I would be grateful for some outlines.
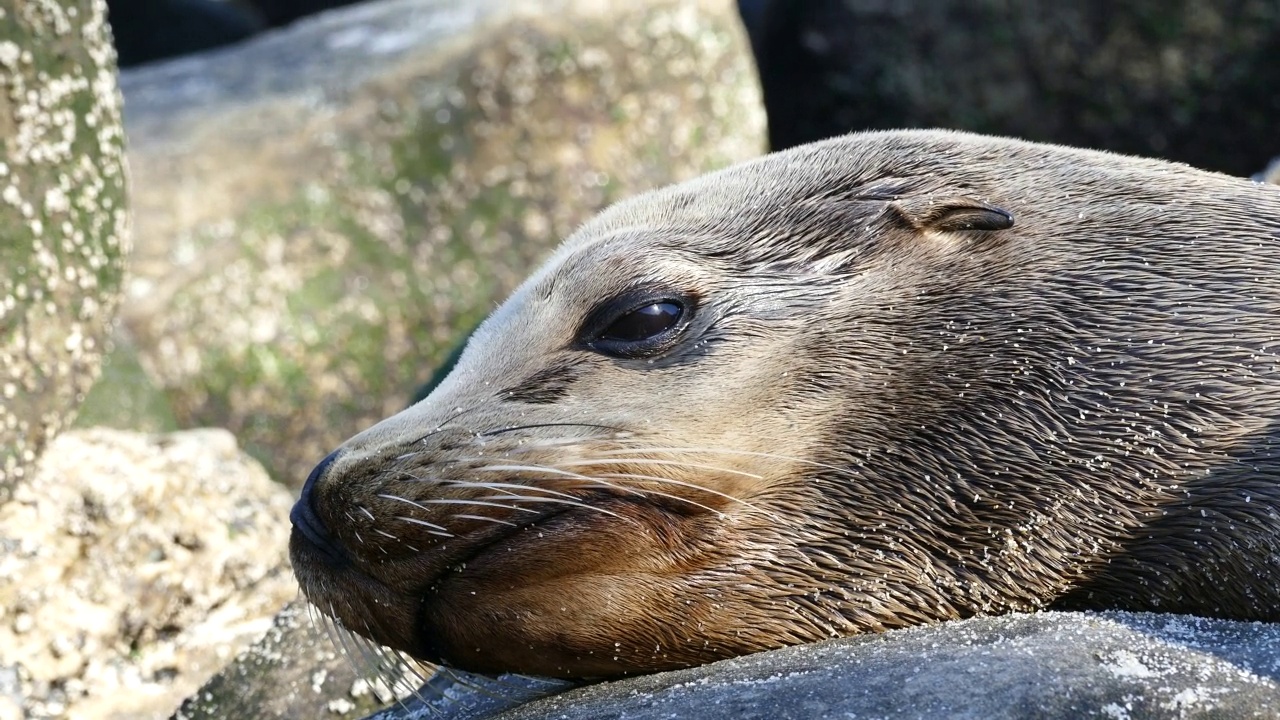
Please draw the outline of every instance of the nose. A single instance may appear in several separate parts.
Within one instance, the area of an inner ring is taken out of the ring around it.
[[[295,538],[298,534],[302,535],[324,560],[334,567],[342,567],[350,563],[350,559],[340,546],[315,510],[314,503],[316,486],[339,454],[338,450],[329,455],[312,470],[303,487],[299,498],[290,512],[290,520],[293,525]]]

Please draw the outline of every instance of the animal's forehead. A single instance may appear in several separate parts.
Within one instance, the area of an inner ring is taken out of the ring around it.
[[[532,298],[560,298],[572,301],[596,299],[608,295],[616,295],[641,286],[682,284],[700,265],[697,248],[710,240],[706,229],[689,226],[682,227],[671,224],[630,226],[582,238],[564,247],[531,281],[527,294]]]

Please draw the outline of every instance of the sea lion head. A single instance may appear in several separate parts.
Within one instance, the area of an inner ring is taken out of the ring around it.
[[[416,657],[474,671],[594,678],[680,667],[791,644],[981,613],[1044,607],[1067,596],[1093,603],[1178,609],[1218,601],[1226,615],[1249,616],[1250,601],[1189,593],[1172,562],[1148,577],[1156,591],[1105,578],[1155,517],[1187,515],[1186,497],[1206,473],[1230,479],[1241,451],[1263,441],[1280,404],[1274,354],[1265,343],[1280,301],[1273,283],[1236,267],[1241,247],[1270,241],[1257,262],[1277,267],[1278,192],[1169,164],[955,133],[905,132],[855,135],[778,154],[620,203],[581,228],[474,333],[453,371],[425,400],[353,437],[314,471],[295,510],[291,555],[307,598],[348,629]],[[1223,216],[1198,211],[1193,200],[1207,188],[1236,196],[1271,222],[1237,222],[1241,243],[1198,247],[1199,266],[1186,263],[1187,243],[1221,230]],[[1186,331],[1217,318],[1230,306],[1234,334]],[[1276,579],[1275,561],[1253,569]]]

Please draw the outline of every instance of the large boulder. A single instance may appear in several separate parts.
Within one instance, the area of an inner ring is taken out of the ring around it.
[[[98,374],[107,329],[117,304],[128,242],[119,100],[114,61],[102,0],[50,0],[38,3],[0,4],[0,504],[4,503],[35,462],[44,445],[72,420],[78,405]]]
[[[1274,0],[1082,0],[1066,3],[1053,0],[739,0],[759,63],[774,150],[858,130],[883,128],[944,127],[1172,159],[1240,176],[1255,172],[1257,160],[1280,153],[1280,136],[1274,129],[1280,106],[1280,12]]]
[[[13,501],[0,508],[0,718],[75,718],[79,720],[122,720],[166,716],[184,698],[268,629],[277,610],[298,592],[286,556],[290,493],[269,479],[263,467],[239,450],[232,435],[220,429],[153,435],[98,429],[67,431],[54,440],[35,468],[33,480],[17,487]]]
[[[463,708],[453,715],[415,703],[377,714],[369,720],[585,720],[693,718],[808,720],[819,718],[967,718],[990,720],[1109,718],[1113,719],[1280,718],[1280,626],[1151,614],[1046,612],[1041,614],[982,618],[795,647],[728,660],[697,668],[595,685],[536,701],[502,714],[476,715]]]
[[[386,0],[319,16],[238,47],[127,72],[122,77],[135,186],[136,254],[124,320],[141,365],[165,393],[181,426],[225,426],[282,481],[298,484],[310,467],[346,437],[400,408],[456,344],[565,234],[613,199],[693,176],[763,151],[763,114],[753,69],[731,0],[650,0],[622,3],[574,0],[514,4],[503,0]]]

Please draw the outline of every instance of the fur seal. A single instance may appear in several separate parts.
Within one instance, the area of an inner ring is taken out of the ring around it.
[[[294,510],[291,557],[306,597],[349,630],[421,659],[477,672],[599,678],[674,668],[820,639],[984,614],[1051,608],[1113,608],[1280,621],[1280,189],[1165,162],[953,132],[908,131],[856,134],[782,152],[617,204],[580,229],[475,332],[455,368],[427,399],[355,436],[315,468]]]

